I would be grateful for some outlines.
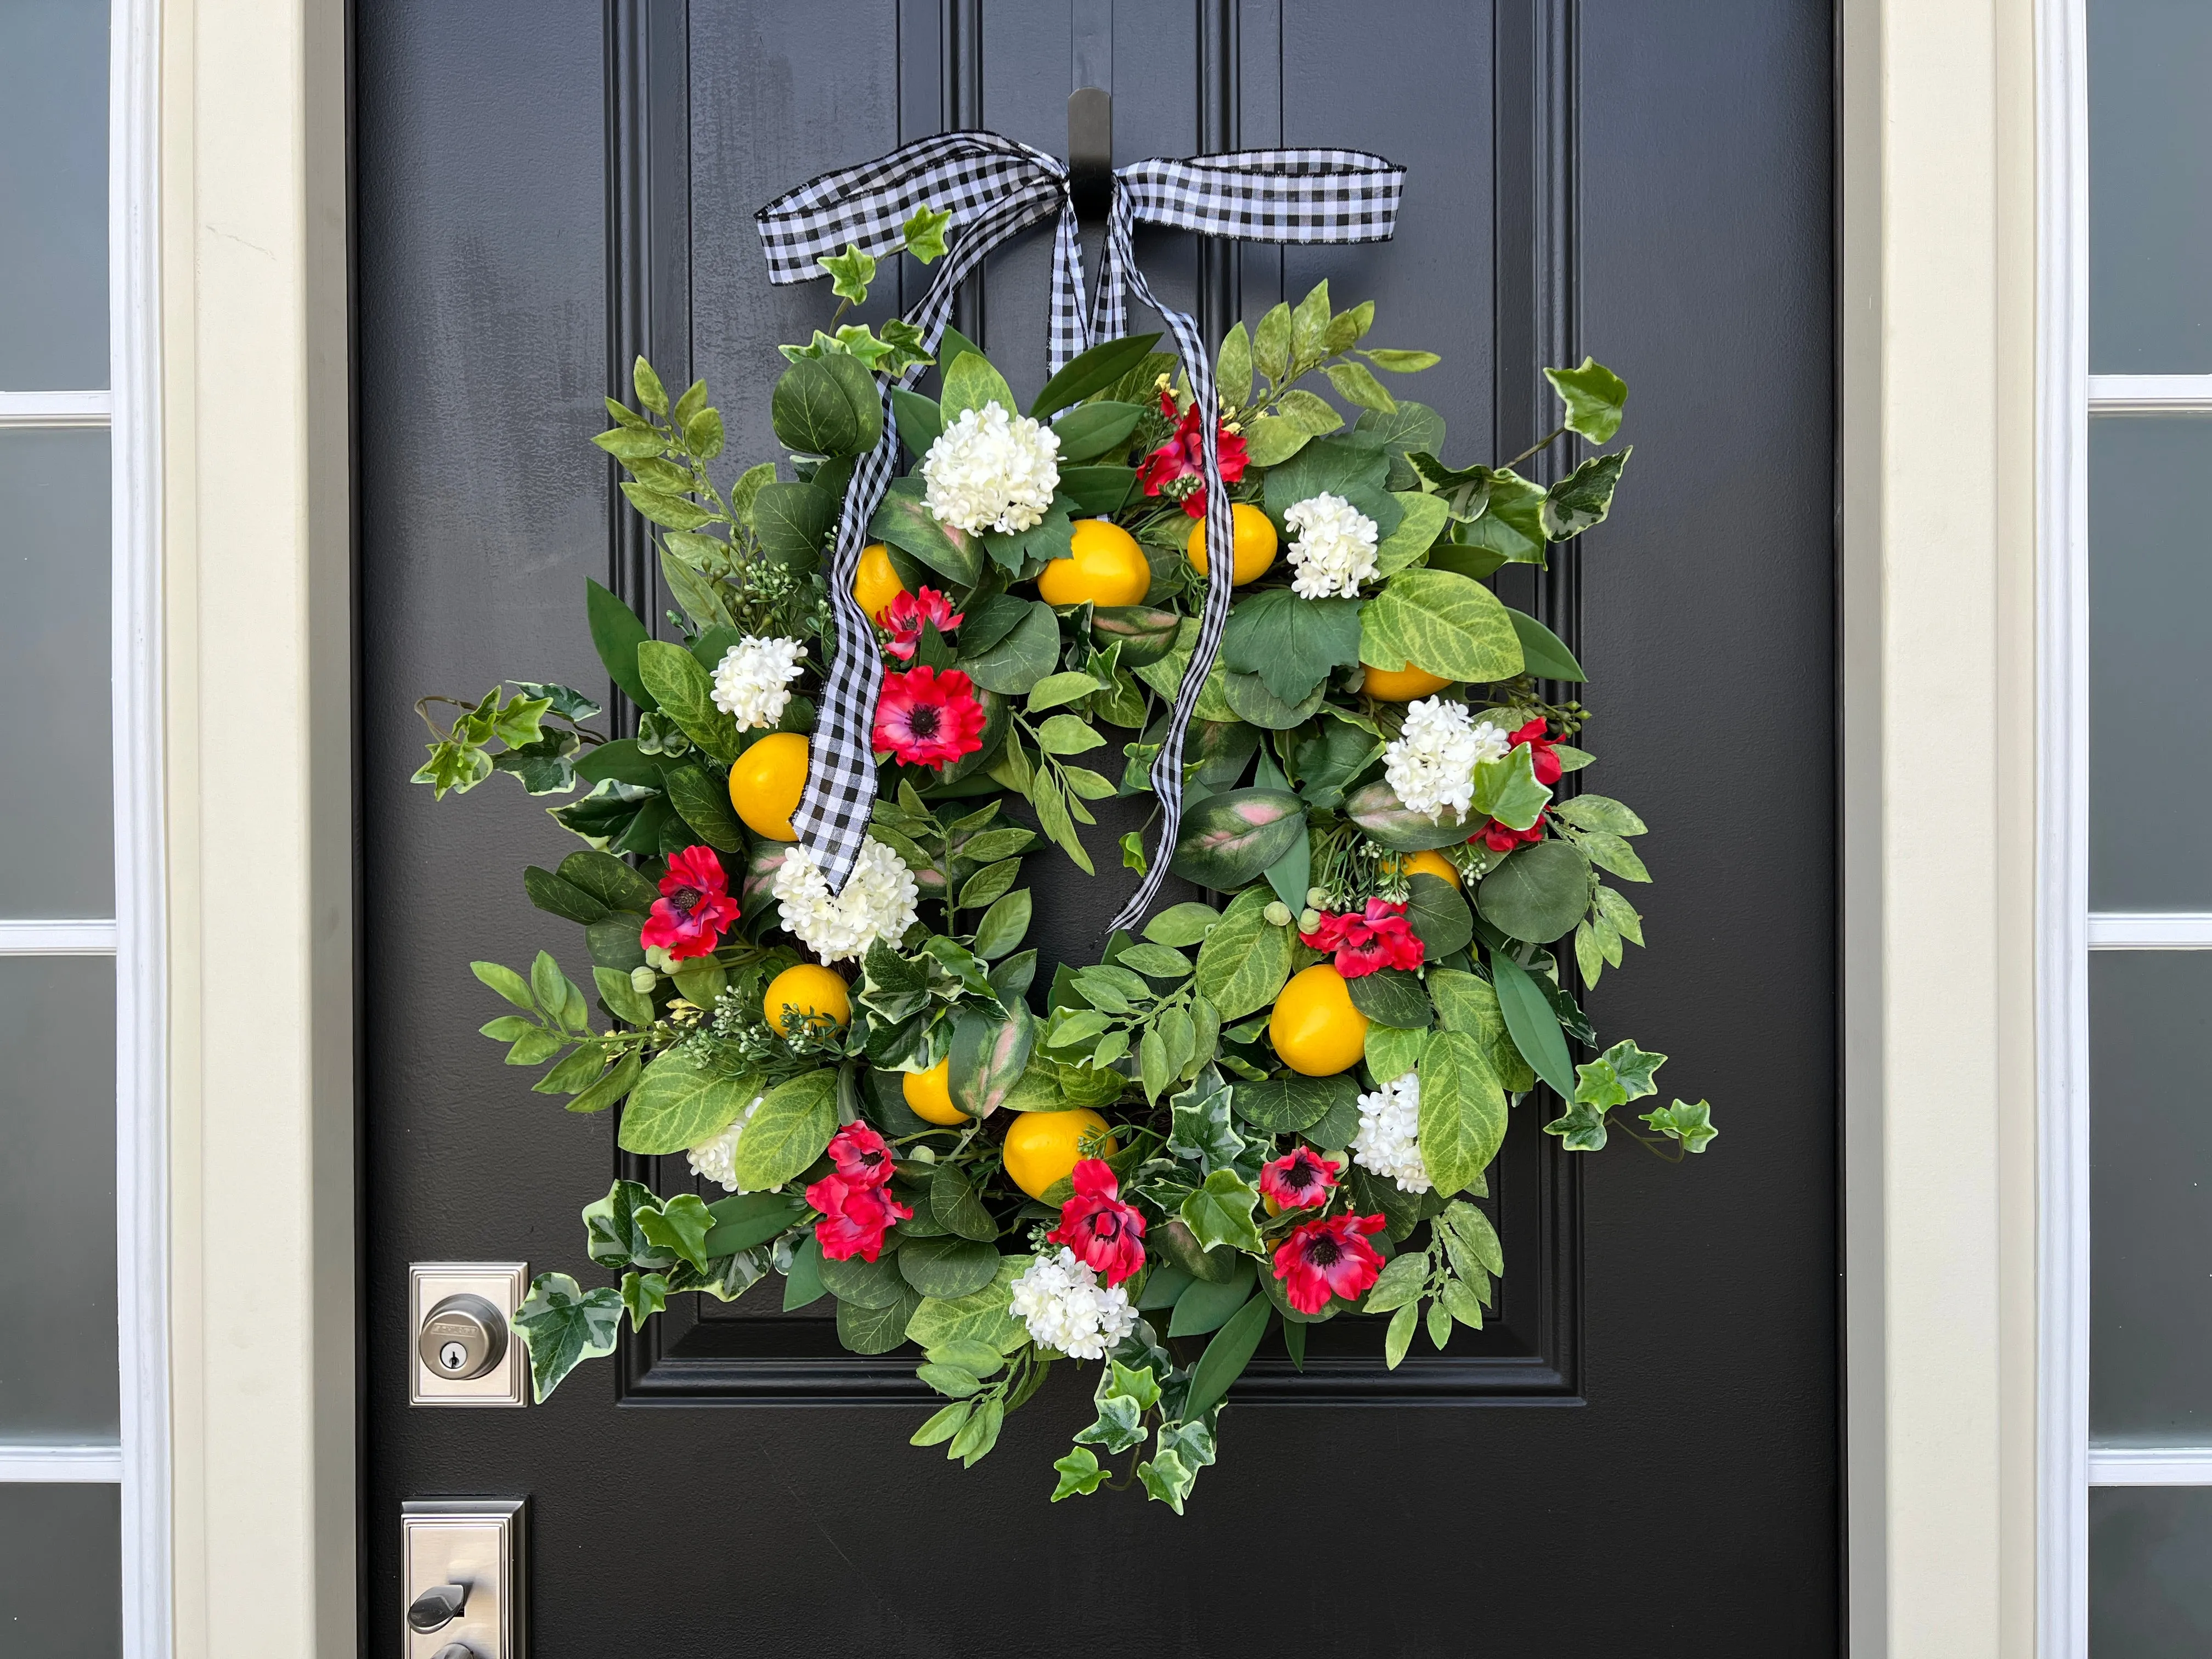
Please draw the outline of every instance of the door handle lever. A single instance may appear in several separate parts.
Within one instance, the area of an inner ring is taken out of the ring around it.
[[[409,1606],[406,1620],[413,1632],[423,1634],[434,1633],[462,1614],[469,1595],[468,1585],[447,1583],[422,1591]],[[435,1658],[443,1659],[459,1644],[453,1644]]]

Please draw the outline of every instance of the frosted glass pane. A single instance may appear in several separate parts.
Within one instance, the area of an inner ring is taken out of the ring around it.
[[[104,0],[5,0],[0,6],[0,391],[104,388],[108,385],[106,186],[108,8]]]
[[[116,1659],[121,1653],[119,1489],[116,1485],[0,1485],[0,1653],[40,1659]]]
[[[2087,9],[2089,63],[2091,371],[2098,373],[2212,374],[2212,102],[2204,94],[2212,73],[2212,8],[2200,0],[2090,0]]]
[[[2212,417],[2104,417],[2090,427],[2091,907],[2101,910],[2212,910],[2212,653],[2205,647],[2204,618],[2212,615],[2212,531],[2201,507],[2203,481],[2212,475]]]
[[[2089,1495],[2090,1659],[2200,1659],[2212,1649],[2212,1488],[2160,1487],[2153,1488],[2093,1488]]]
[[[97,430],[0,430],[0,919],[109,916],[113,913],[109,672],[109,439]]]
[[[112,1439],[118,1432],[115,1233],[113,963],[108,957],[0,957],[0,1131],[5,1138],[0,1175],[0,1440],[60,1441]]]
[[[2201,1061],[2212,1041],[2212,951],[2100,951],[2092,956],[2090,970],[2093,1248],[2091,1429],[2096,1439],[2115,1444],[2212,1444],[2212,1078]]]

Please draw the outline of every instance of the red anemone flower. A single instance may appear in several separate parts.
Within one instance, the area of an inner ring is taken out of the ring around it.
[[[1079,1161],[1071,1175],[1074,1194],[1064,1206],[1058,1227],[1046,1237],[1050,1243],[1065,1245],[1093,1270],[1102,1273],[1109,1287],[1121,1284],[1142,1267],[1146,1258],[1141,1240],[1147,1224],[1133,1206],[1118,1200],[1118,1182],[1109,1166],[1103,1159],[1087,1158]]]
[[[1536,781],[1548,787],[1557,783],[1564,770],[1562,763],[1555,753],[1556,741],[1548,737],[1547,721],[1540,717],[1530,720],[1511,734],[1510,744],[1514,746],[1526,744],[1532,749],[1532,769]]]
[[[902,590],[872,618],[892,635],[885,650],[902,661],[911,661],[917,650],[925,623],[934,625],[940,634],[950,635],[964,621],[964,613],[952,611],[947,596],[925,585],[916,596]]]
[[[878,1259],[889,1228],[896,1222],[912,1218],[913,1211],[893,1199],[883,1184],[854,1182],[832,1174],[805,1188],[805,1201],[823,1213],[814,1233],[826,1260],[846,1260],[856,1256],[871,1263]]]
[[[1174,393],[1164,387],[1159,394],[1162,415],[1179,423],[1169,441],[1149,453],[1138,470],[1147,496],[1157,496],[1178,480],[1190,478],[1199,480],[1182,498],[1182,509],[1194,519],[1205,516],[1206,492],[1203,481],[1202,442],[1200,412],[1196,402],[1178,417]],[[1244,437],[1217,427],[1217,449],[1220,474],[1224,484],[1242,480],[1249,459]]]
[[[910,765],[942,769],[981,748],[986,717],[967,675],[959,670],[938,671],[924,666],[884,676],[871,738],[874,748]]]
[[[1470,844],[1479,842],[1493,852],[1506,854],[1522,845],[1531,844],[1544,839],[1545,811],[1540,810],[1537,818],[1526,830],[1516,830],[1492,819],[1474,836],[1469,838]]]
[[[1370,897],[1362,911],[1323,915],[1320,925],[1310,933],[1301,931],[1300,938],[1309,947],[1334,954],[1334,966],[1346,978],[1363,976],[1385,968],[1412,969],[1422,965],[1424,945],[1406,919],[1407,905]]]
[[[1301,1145],[1291,1152],[1261,1165],[1258,1184],[1261,1194],[1284,1211],[1326,1204],[1329,1192],[1336,1187],[1338,1175],[1343,1166],[1339,1161],[1322,1158],[1309,1147]]]
[[[836,1175],[847,1182],[860,1186],[880,1186],[889,1182],[893,1172],[890,1150],[878,1132],[867,1123],[856,1121],[842,1127],[828,1144],[827,1153],[834,1164]]]
[[[640,934],[642,946],[663,948],[672,959],[681,960],[711,954],[725,931],[739,918],[740,906],[728,892],[726,874],[714,849],[702,845],[689,848],[670,857],[667,872],[659,884],[661,897],[653,903]]]
[[[1377,1279],[1383,1260],[1366,1239],[1386,1226],[1382,1214],[1364,1217],[1343,1214],[1305,1222],[1294,1231],[1273,1252],[1274,1276],[1284,1282],[1285,1298],[1298,1313],[1318,1314],[1334,1295],[1353,1300]]]

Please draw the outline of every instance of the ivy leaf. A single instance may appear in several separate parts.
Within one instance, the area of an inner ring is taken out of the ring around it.
[[[1174,1157],[1198,1162],[1208,1176],[1231,1169],[1247,1145],[1231,1125],[1231,1095],[1217,1073],[1208,1073],[1182,1093],[1170,1098],[1172,1129],[1165,1148]]]
[[[935,210],[925,204],[918,208],[906,221],[902,228],[905,250],[922,263],[929,264],[946,252],[946,230],[953,217],[952,210]]]
[[[1103,1446],[1111,1457],[1141,1443],[1146,1437],[1142,1420],[1143,1408],[1132,1395],[1110,1392],[1097,1401],[1097,1416],[1094,1422],[1075,1434],[1073,1439]]]
[[[1086,1447],[1078,1446],[1052,1465],[1060,1477],[1049,1501],[1057,1502],[1071,1495],[1087,1495],[1096,1491],[1107,1478],[1107,1472],[1100,1467],[1095,1455]]]
[[[410,781],[433,785],[434,799],[441,799],[446,792],[466,793],[493,773],[494,762],[480,747],[447,739],[428,744],[430,758],[411,775]]]
[[[1185,1199],[1178,1212],[1205,1249],[1224,1243],[1255,1255],[1261,1253],[1261,1242],[1252,1219],[1252,1210],[1259,1194],[1232,1170],[1218,1169],[1208,1175],[1204,1184]]]
[[[1571,1152],[1592,1152],[1603,1150],[1608,1136],[1602,1109],[1585,1103],[1577,1102],[1570,1104],[1564,1115],[1542,1126],[1546,1133],[1560,1136],[1565,1150]]]
[[[1533,769],[1534,746],[1518,744],[1500,759],[1481,763],[1474,771],[1474,808],[1511,829],[1523,831],[1533,826],[1551,799],[1552,790],[1534,779]]]
[[[823,256],[816,261],[833,279],[833,295],[858,305],[865,302],[878,263],[876,258],[859,249],[857,245],[848,242],[844,254]]]
[[[1658,1132],[1680,1142],[1690,1153],[1701,1153],[1718,1133],[1711,1122],[1709,1102],[1701,1101],[1692,1105],[1677,1100],[1666,1109],[1656,1109],[1642,1115],[1642,1121]]]
[[[624,1304],[620,1290],[605,1285],[585,1293],[572,1277],[558,1273],[538,1275],[532,1282],[530,1295],[513,1318],[516,1332],[529,1352],[535,1398],[540,1404],[581,1360],[612,1352]]]
[[[1575,369],[1545,368],[1543,374],[1566,405],[1564,423],[1567,429],[1601,446],[1616,435],[1622,421],[1627,386],[1617,375],[1587,356]]]
[[[1589,458],[1547,492],[1540,508],[1543,532],[1553,542],[1566,541],[1603,521],[1608,514],[1617,485],[1633,447],[1619,453]]]
[[[668,1291],[668,1281],[660,1273],[626,1272],[621,1282],[620,1295],[622,1304],[630,1316],[633,1331],[641,1330],[647,1317],[665,1310]]]
[[[1654,1074],[1668,1056],[1641,1050],[1632,1041],[1624,1040],[1608,1049],[1595,1060],[1577,1066],[1578,1081],[1573,1101],[1605,1109],[1626,1104],[1632,1100],[1655,1093]]]
[[[673,1252],[656,1247],[644,1234],[639,1218],[647,1211],[657,1212],[660,1203],[649,1188],[636,1182],[617,1179],[605,1197],[583,1208],[580,1216],[586,1228],[587,1254],[595,1263],[608,1267],[633,1267],[658,1269],[672,1266],[677,1259]]]
[[[709,1258],[702,1246],[714,1223],[704,1200],[696,1194],[684,1194],[668,1199],[654,1208],[641,1208],[636,1214],[636,1224],[647,1239],[659,1249],[669,1251],[703,1272]]]

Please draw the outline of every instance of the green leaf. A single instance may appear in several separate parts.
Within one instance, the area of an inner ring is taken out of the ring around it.
[[[835,1259],[824,1258],[818,1269],[825,1287],[841,1301],[867,1309],[894,1307],[908,1295],[909,1288],[899,1272],[894,1256],[887,1254],[871,1262],[859,1256]]]
[[[742,854],[748,851],[744,835],[730,805],[726,781],[695,765],[665,769],[666,792],[672,805],[700,841],[725,854]]]
[[[726,767],[735,760],[741,746],[734,720],[714,704],[711,677],[690,652],[674,643],[648,640],[637,647],[639,672],[659,708],[703,750]]]
[[[1627,387],[1620,378],[1587,356],[1575,369],[1545,368],[1543,374],[1565,404],[1565,424],[1568,429],[1595,444],[1603,445],[1617,434],[1622,420]]]
[[[1297,942],[1291,928],[1267,923],[1263,912],[1272,896],[1266,890],[1254,889],[1239,894],[1206,937],[1198,953],[1194,981],[1196,990],[1215,1006],[1224,1021],[1238,1019],[1271,1004],[1288,979]]]
[[[1285,854],[1306,831],[1305,806],[1295,795],[1279,790],[1245,788],[1212,795],[1187,808],[1171,866],[1176,874],[1206,887],[1225,891],[1244,886]]]
[[[1640,915],[1623,896],[1612,889],[1601,886],[1596,890],[1595,901],[1598,912],[1616,931],[1621,938],[1640,946],[1644,944]]]
[[[640,355],[635,359],[633,368],[633,387],[641,404],[655,414],[665,416],[669,415],[669,400],[659,378],[643,356]]]
[[[647,1238],[637,1223],[641,1212],[659,1210],[659,1200],[641,1182],[617,1179],[605,1197],[584,1207],[580,1213],[586,1229],[587,1254],[594,1262],[605,1267],[667,1267],[675,1264],[674,1253],[658,1248]]]
[[[1376,349],[1365,351],[1362,354],[1378,368],[1387,372],[1403,374],[1419,372],[1437,365],[1443,359],[1437,354],[1424,350]]]
[[[1373,840],[1386,848],[1403,852],[1431,849],[1464,843],[1483,822],[1480,813],[1468,819],[1447,814],[1440,820],[1407,807],[1387,781],[1378,781],[1357,790],[1342,803],[1342,811]]]
[[[960,889],[957,903],[960,908],[986,909],[1004,896],[1019,874],[1020,861],[1019,858],[1010,858],[987,866],[968,879]]]
[[[1378,544],[1376,551],[1377,574],[1385,577],[1392,576],[1425,554],[1445,528],[1449,519],[1442,497],[1410,492],[1394,492],[1393,498],[1400,503],[1403,515],[1397,529]]]
[[[1389,672],[1410,663],[1450,680],[1487,683],[1509,678],[1523,670],[1522,649],[1505,607],[1481,584],[1453,572],[1417,567],[1399,572],[1361,611],[1361,660]]]
[[[1142,943],[1125,946],[1115,960],[1118,964],[1153,978],[1178,979],[1192,973],[1191,960],[1181,951],[1163,945]]]
[[[1134,469],[1121,465],[1068,465],[1060,472],[1060,492],[1075,504],[1071,510],[1075,517],[1107,516],[1119,511],[1127,501],[1136,476]],[[1051,552],[1048,556],[1065,556],[1066,548]],[[1044,550],[1032,544],[1031,552]]]
[[[1071,1495],[1087,1495],[1095,1492],[1108,1477],[1108,1472],[1100,1467],[1094,1454],[1086,1447],[1078,1447],[1053,1464],[1060,1478],[1050,1500],[1055,1503]],[[925,1443],[917,1438],[915,1443]]]
[[[1326,697],[1326,686],[1317,684],[1300,703],[1287,703],[1274,696],[1258,674],[1227,672],[1218,662],[1208,683],[1209,690],[1217,683],[1232,715],[1265,730],[1286,731],[1301,725],[1314,715]]]
[[[1710,1103],[1703,1101],[1690,1105],[1677,1099],[1667,1109],[1656,1109],[1642,1115],[1642,1120],[1655,1130],[1681,1143],[1690,1153],[1701,1153],[1718,1133],[1711,1125]]]
[[[890,1352],[906,1340],[909,1320],[921,1299],[909,1291],[902,1299],[885,1309],[864,1308],[840,1300],[836,1310],[836,1329],[841,1342],[849,1352],[869,1356]]]
[[[1409,971],[1387,969],[1347,979],[1346,987],[1354,1006],[1370,1020],[1381,1024],[1407,1030],[1425,1029],[1430,1024],[1431,1012],[1428,998],[1418,976]]]
[[[1255,1255],[1260,1253],[1261,1245],[1252,1219],[1252,1209],[1258,1198],[1257,1190],[1248,1184],[1231,1169],[1220,1169],[1208,1175],[1203,1185],[1184,1200],[1178,1212],[1204,1249],[1224,1244]]]
[[[1236,1275],[1226,1283],[1214,1284],[1195,1279],[1176,1304],[1168,1332],[1170,1338],[1205,1334],[1219,1329],[1255,1293],[1254,1267],[1249,1259],[1239,1261]]]
[[[810,1231],[799,1249],[795,1253],[787,1274],[781,1309],[787,1313],[813,1304],[826,1292],[820,1274],[823,1259],[818,1242]]]
[[[1224,337],[1217,360],[1216,378],[1218,393],[1233,409],[1240,409],[1250,403],[1254,391],[1255,366],[1252,343],[1243,320],[1237,321]]]
[[[1425,1287],[1429,1269],[1428,1255],[1418,1252],[1398,1255],[1387,1262],[1364,1297],[1364,1310],[1371,1315],[1403,1308],[1419,1298]]]
[[[994,1282],[1000,1255],[994,1243],[950,1235],[909,1239],[899,1246],[896,1260],[898,1271],[908,1285],[923,1296],[949,1300],[981,1291]]]
[[[1012,416],[1019,409],[1004,378],[980,352],[969,352],[954,358],[944,372],[940,405],[945,423],[950,427],[962,413],[970,410],[980,410],[996,402]]]
[[[529,1352],[535,1398],[540,1404],[582,1359],[611,1353],[623,1310],[623,1294],[614,1287],[602,1286],[585,1293],[574,1279],[558,1273],[536,1276],[527,1299],[514,1316],[515,1331]]]
[[[1508,936],[1534,943],[1548,943],[1570,933],[1589,903],[1590,881],[1589,860],[1571,842],[1552,839],[1517,848],[1477,885],[1476,903],[1481,916]]]
[[[1401,1305],[1392,1316],[1387,1328],[1384,1342],[1384,1354],[1387,1369],[1395,1370],[1403,1360],[1417,1328],[1418,1302]]]
[[[1048,380],[1029,410],[1030,416],[1041,420],[1110,386],[1143,362],[1159,337],[1158,333],[1122,337],[1095,346],[1078,356]]]
[[[806,1169],[823,1151],[836,1127],[836,1073],[825,1069],[793,1076],[769,1091],[738,1137],[733,1161],[739,1185],[757,1192],[778,1187]]]
[[[951,210],[935,210],[924,204],[908,218],[902,228],[905,250],[922,263],[927,264],[944,255],[946,250],[945,231],[953,216]]]
[[[978,687],[1009,696],[1024,696],[1054,671],[1059,655],[1060,638],[1058,621],[1051,607],[1040,601],[1030,601],[1020,619],[1003,638],[972,657],[963,657],[957,665]]]
[[[1603,1109],[1621,1106],[1634,1099],[1656,1093],[1653,1078],[1668,1056],[1642,1050],[1632,1041],[1624,1040],[1604,1052],[1598,1059],[1577,1066],[1577,1083],[1571,1099]]]
[[[942,432],[942,412],[935,400],[902,386],[893,386],[891,392],[894,416],[902,441],[916,457],[924,456]],[[879,535],[872,527],[870,534]]]
[[[532,1013],[538,1012],[538,1006],[528,981],[514,970],[498,963],[488,962],[476,962],[470,964],[471,970],[478,980],[514,1006]]]
[[[1431,964],[1466,947],[1473,938],[1473,921],[1467,905],[1454,885],[1440,878],[1419,872],[1411,878],[1407,911],[1408,926],[1424,945],[1424,961]]]
[[[1490,955],[1493,980],[1501,1015],[1516,1047],[1536,1074],[1553,1087],[1563,1100],[1571,1099],[1575,1087],[1571,1063],[1556,1012],[1527,970],[1501,950]]]
[[[1018,945],[1031,924],[1032,897],[1030,890],[1006,893],[992,903],[981,920],[975,930],[974,949],[975,955],[988,962],[1005,956]]]
[[[1354,362],[1330,364],[1325,373],[1334,388],[1346,400],[1365,409],[1387,413],[1395,411],[1395,401],[1365,365]]]
[[[1494,1157],[1508,1128],[1505,1096],[1473,1037],[1446,1031],[1433,1038],[1421,1060],[1419,1146],[1437,1193],[1453,1194],[1474,1183]]]
[[[587,579],[587,621],[593,644],[611,679],[641,709],[656,710],[658,703],[638,672],[637,647],[650,638],[649,631],[624,602],[597,582]]]
[[[1194,1369],[1183,1409],[1186,1419],[1197,1419],[1221,1401],[1248,1364],[1267,1328],[1272,1304],[1256,1297],[1249,1302],[1218,1331]]]
[[[1275,305],[1264,316],[1253,333],[1253,357],[1258,370],[1275,381],[1283,381],[1288,374],[1291,325],[1290,307],[1286,302]]]
[[[778,1192],[744,1193],[707,1206],[713,1224],[703,1243],[703,1255],[708,1258],[726,1256],[775,1239],[796,1224],[806,1208],[803,1200],[796,1196]]]
[[[1026,703],[1027,712],[1035,714],[1060,707],[1091,695],[1101,688],[1097,678],[1085,671],[1067,671],[1048,675],[1030,689]]]
[[[625,1151],[648,1155],[670,1155],[699,1145],[726,1130],[757,1094],[760,1080],[749,1074],[729,1076],[702,1066],[684,1054],[663,1054],[647,1071],[624,1111],[617,1142]],[[764,1188],[775,1182],[748,1181],[747,1187]]]
[[[1509,1092],[1522,1093],[1534,1087],[1534,1077],[1509,1035],[1493,985],[1473,974],[1456,970],[1432,969],[1427,975],[1428,988],[1444,1030],[1467,1034],[1476,1040],[1492,1072]]]
[[[1392,1081],[1416,1070],[1431,1038],[1426,1030],[1402,1029],[1372,1024],[1367,1032],[1364,1047],[1364,1060],[1378,1084]]]
[[[948,1080],[952,1103],[972,1118],[983,1118],[1006,1103],[1024,1076],[1036,1036],[1035,1018],[1025,1001],[1017,998],[1003,1012],[975,1004],[962,1006],[955,1020]]]
[[[1361,603],[1352,599],[1306,599],[1286,588],[1268,589],[1243,599],[1231,611],[1223,637],[1219,660],[1232,672],[1257,673],[1270,692],[1286,704],[1300,704],[1337,666],[1350,666],[1359,661]]]
[[[1292,311],[1291,319],[1291,348],[1292,366],[1312,363],[1329,353],[1327,343],[1332,317],[1328,284],[1324,280],[1310,291]]]
[[[1621,836],[1635,836],[1648,832],[1644,822],[1631,809],[1617,800],[1601,795],[1584,794],[1560,801],[1556,810],[1558,816],[1570,823],[1586,830],[1610,831]]]
[[[611,911],[646,915],[659,896],[657,887],[623,860],[602,850],[580,850],[567,856],[557,868],[559,878],[597,899]]]
[[[1272,1135],[1306,1132],[1321,1123],[1342,1100],[1357,1098],[1358,1085],[1346,1076],[1310,1078],[1291,1073],[1234,1085],[1233,1103],[1237,1118]]]
[[[941,1164],[931,1176],[929,1196],[930,1210],[939,1223],[960,1237],[988,1243],[996,1240],[1000,1231],[965,1175],[957,1165]]]
[[[924,1298],[908,1325],[908,1336],[926,1348],[938,1348],[962,1340],[986,1343],[1002,1353],[1011,1353],[1030,1340],[1024,1324],[1006,1312],[1012,1283],[1029,1266],[1032,1258],[1023,1255],[1003,1256],[992,1286],[952,1299]]]
[[[1194,901],[1181,902],[1153,916],[1145,926],[1144,935],[1148,940],[1173,948],[1200,944],[1216,924],[1222,920],[1222,914],[1210,906]]]
[[[1522,649],[1526,671],[1534,677],[1570,683],[1583,683],[1588,678],[1576,657],[1559,637],[1536,619],[1509,606],[1507,611]]]
[[[817,263],[833,278],[832,293],[838,298],[850,301],[856,305],[865,303],[877,270],[878,261],[849,241],[843,254],[818,257]]]
[[[760,485],[752,505],[752,525],[763,554],[773,562],[793,568],[811,568],[822,555],[824,539],[836,520],[836,498],[810,483],[771,481]]]
[[[981,544],[966,532],[939,523],[919,495],[895,489],[886,493],[870,521],[868,535],[910,554],[937,574],[962,586],[972,586],[981,576],[985,559]]]
[[[1614,453],[1591,457],[1547,491],[1540,509],[1544,533],[1555,542],[1568,540],[1604,520],[1608,514],[1620,477],[1633,447]]]
[[[1104,745],[1105,739],[1080,718],[1071,714],[1054,714],[1042,724],[1036,734],[1037,745],[1043,753],[1057,757],[1067,757],[1087,752]]]
[[[1624,880],[1650,882],[1650,877],[1640,857],[1622,836],[1607,831],[1572,832],[1573,842],[1594,864]]]
[[[861,423],[842,383],[823,360],[803,359],[790,364],[776,382],[772,397],[771,424],[780,443],[799,453],[833,457],[857,454],[860,447]]]
[[[631,1271],[624,1273],[620,1287],[622,1306],[630,1314],[633,1332],[641,1329],[647,1317],[665,1310],[668,1291],[667,1279],[660,1273]]]
[[[1313,434],[1295,421],[1279,416],[1262,416],[1252,419],[1246,427],[1248,465],[1261,468],[1273,467],[1288,460],[1309,442]]]
[[[945,1443],[956,1437],[966,1425],[973,1410],[971,1402],[962,1401],[944,1407],[926,1420],[910,1438],[909,1444],[918,1447],[926,1447]]]
[[[705,1202],[697,1194],[684,1194],[665,1200],[658,1207],[640,1209],[635,1216],[638,1227],[650,1243],[704,1271],[708,1259],[703,1246],[714,1223]]]
[[[1053,426],[1060,442],[1060,456],[1063,463],[1073,464],[1104,455],[1119,447],[1126,451],[1130,437],[1144,412],[1137,404],[1103,402],[1084,404],[1066,412]]]
[[[981,1379],[963,1368],[946,1364],[930,1362],[917,1367],[916,1376],[937,1393],[957,1399],[963,1399],[976,1394],[983,1387]]]

